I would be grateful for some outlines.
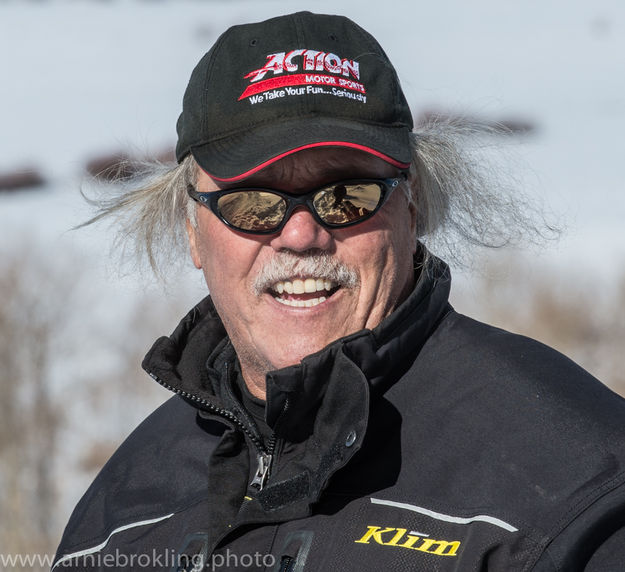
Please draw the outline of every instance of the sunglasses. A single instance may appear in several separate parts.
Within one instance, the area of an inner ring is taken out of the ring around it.
[[[360,223],[370,218],[383,206],[402,179],[398,178],[386,179],[357,179],[332,183],[303,194],[294,194],[266,188],[237,188],[203,193],[196,191],[193,185],[188,185],[188,193],[190,197],[208,208],[229,227],[241,232],[253,234],[269,234],[279,232],[285,225],[295,208],[301,205],[306,207],[312,214],[318,223],[327,228],[342,228]]]

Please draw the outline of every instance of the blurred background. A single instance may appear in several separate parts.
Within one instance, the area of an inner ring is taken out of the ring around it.
[[[438,0],[393,0],[367,5],[360,1],[196,0],[0,1],[0,543],[0,553],[53,553],[71,510],[108,456],[143,417],[169,396],[140,370],[140,360],[157,336],[169,333],[188,309],[205,294],[201,278],[188,264],[165,286],[148,273],[126,267],[120,272],[111,253],[111,231],[105,224],[71,231],[90,216],[79,189],[92,184],[89,177],[120,157],[170,156],[175,140],[175,124],[188,78],[194,65],[227,26],[303,9],[345,14],[366,28],[380,41],[396,67],[417,121],[433,113],[507,125],[511,132],[501,143],[514,164],[524,194],[541,203],[564,232],[559,240],[536,247],[475,254],[470,264],[454,267],[453,303],[459,311],[541,340],[561,350],[620,393],[625,393],[625,177],[623,168],[625,121],[625,4],[621,0],[567,1]]]

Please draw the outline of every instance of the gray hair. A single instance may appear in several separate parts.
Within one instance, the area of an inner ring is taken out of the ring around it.
[[[537,244],[559,236],[559,229],[548,221],[545,207],[537,197],[530,197],[524,190],[525,186],[521,179],[523,168],[517,164],[517,157],[503,145],[511,142],[511,132],[502,126],[435,118],[417,128],[412,135],[412,161],[409,174],[409,199],[417,211],[417,238],[432,252],[459,267],[469,267],[476,247],[492,249],[518,245],[523,242]]]
[[[108,218],[118,228],[112,248],[124,262],[134,263],[137,267],[142,268],[146,259],[150,267],[159,278],[166,278],[165,269],[175,268],[183,260],[188,260],[188,246],[185,225],[187,219],[196,226],[196,204],[188,195],[187,188],[189,184],[195,184],[198,166],[192,156],[188,156],[178,165],[165,164],[159,161],[146,161],[130,166],[134,173],[131,177],[117,179],[114,184],[103,183],[93,188],[98,198],[91,198],[82,190],[83,197],[97,210],[95,216],[75,228],[80,228]],[[119,164],[116,169],[121,173],[125,167]]]
[[[528,200],[521,192],[521,186],[511,173],[509,163],[501,163],[501,129],[460,121],[434,119],[416,128],[411,135],[412,159],[407,182],[402,185],[408,199],[417,211],[417,238],[433,253],[458,266],[470,266],[470,246],[497,248],[520,243],[524,238],[534,243],[558,234],[557,230],[547,222],[537,200]],[[111,218],[118,228],[114,248],[125,259],[141,264],[146,260],[158,277],[166,278],[166,271],[188,258],[185,224],[188,219],[195,227],[197,203],[188,196],[187,186],[196,182],[198,166],[190,154],[180,165],[172,166],[158,162],[142,164],[138,174],[129,179],[101,188],[108,196],[103,199],[86,199],[97,209],[95,216],[80,226],[84,226],[106,218]]]

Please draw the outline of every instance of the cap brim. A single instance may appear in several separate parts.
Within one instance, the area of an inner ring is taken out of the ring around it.
[[[191,151],[199,166],[214,179],[226,182],[234,182],[248,177],[286,156],[305,149],[326,146],[337,146],[357,149],[372,154],[401,169],[408,168],[411,160],[409,132],[406,126],[381,126],[341,120],[309,117],[308,118],[256,127],[252,130],[231,135],[220,140],[193,147]]]

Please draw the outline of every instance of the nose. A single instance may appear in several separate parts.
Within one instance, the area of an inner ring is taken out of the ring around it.
[[[330,229],[325,228],[318,223],[310,211],[306,207],[300,206],[293,212],[280,232],[271,239],[271,246],[277,250],[287,249],[297,252],[302,252],[311,249],[329,250],[332,246],[333,236]]]

